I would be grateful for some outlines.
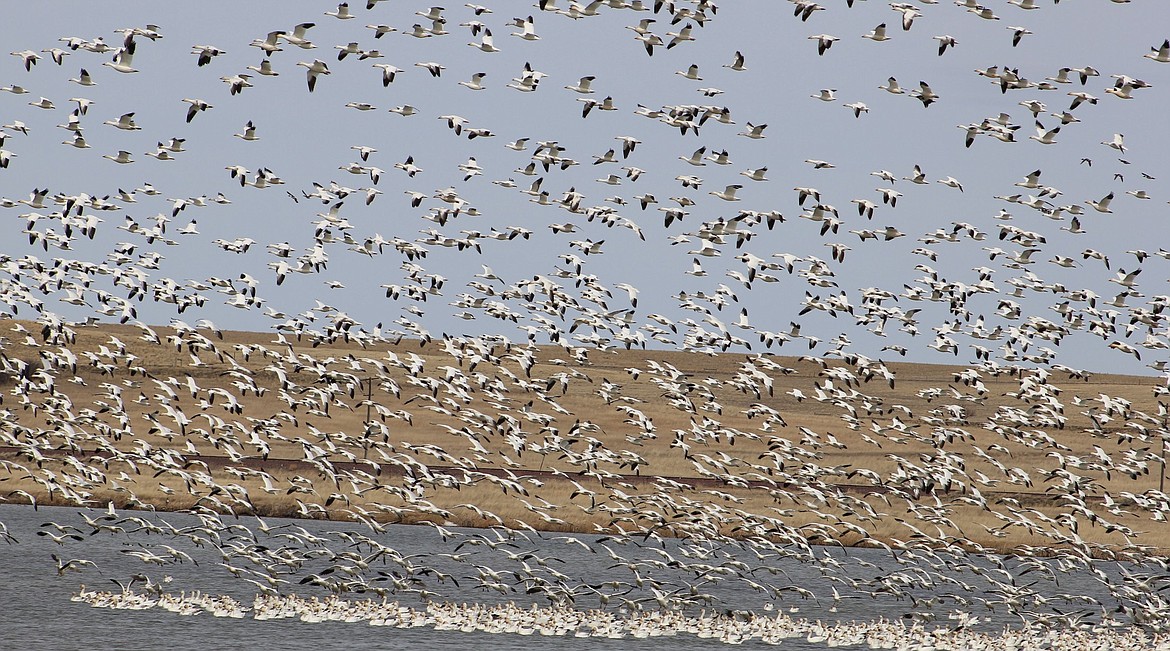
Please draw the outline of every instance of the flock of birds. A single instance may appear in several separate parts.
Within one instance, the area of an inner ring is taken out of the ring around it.
[[[156,533],[170,540],[123,551],[153,568],[193,562],[188,546],[214,548],[220,567],[277,602],[301,586],[342,594],[414,595],[434,603],[448,581],[502,597],[537,594],[562,609],[588,598],[634,610],[678,611],[717,604],[708,586],[737,582],[771,599],[821,597],[784,576],[781,561],[813,562],[832,588],[833,604],[859,596],[911,598],[909,618],[929,621],[940,603],[954,608],[952,634],[967,634],[976,606],[1046,627],[1133,624],[1161,632],[1170,622],[1164,579],[1131,568],[1167,568],[1131,521],[1137,512],[1164,523],[1170,498],[1159,490],[1109,492],[1102,484],[1157,470],[1168,412],[1112,395],[1066,398],[1054,378],[1087,379],[1093,375],[1058,358],[1062,340],[1153,368],[1152,399],[1170,393],[1166,296],[1141,293],[1170,252],[1151,241],[1113,252],[1111,220],[1150,201],[1159,170],[1128,171],[1142,138],[1113,131],[1072,169],[1134,186],[1064,203],[1051,173],[1029,164],[990,215],[960,214],[952,205],[986,183],[878,168],[873,193],[844,200],[833,177],[852,165],[816,158],[768,166],[760,157],[786,156],[799,134],[732,109],[747,98],[738,79],[783,73],[739,41],[716,63],[682,58],[724,22],[753,18],[706,0],[541,2],[507,22],[488,6],[422,7],[402,23],[388,24],[389,4],[371,0],[363,8],[346,3],[237,45],[192,44],[187,62],[157,56],[179,34],[153,24],[118,28],[116,37],[65,37],[12,52],[0,105],[0,182],[55,157],[42,114],[64,131],[68,164],[49,163],[53,177],[0,204],[19,218],[0,261],[0,309],[14,324],[0,351],[12,388],[3,398],[4,481],[27,482],[1,495],[13,502],[110,506],[84,523],[47,523],[37,534],[69,548],[96,534]],[[976,70],[989,106],[1015,106],[959,124],[952,152],[1013,146],[1011,162],[1090,127],[1098,104],[1140,100],[1170,57],[1170,40],[1135,51],[1130,70],[1064,66],[1046,76],[1003,63]],[[506,84],[489,58],[550,45],[540,34],[590,33],[585,42],[632,48],[630,67],[680,63],[688,101],[647,106],[601,71],[553,82],[533,55]],[[813,364],[815,388],[787,394],[798,403],[834,410],[868,447],[882,450],[890,471],[818,464],[826,453],[849,447],[831,433],[787,426],[772,386],[795,371],[774,356],[787,343]],[[696,378],[657,360],[624,369],[687,423],[662,440],[644,402],[589,368],[611,350],[667,348],[715,356],[743,353],[725,378]],[[906,82],[881,72],[877,88],[826,119],[842,131],[894,113],[911,125],[955,101],[947,80]],[[850,39],[874,47],[916,37],[948,9],[999,30],[1008,10],[1042,17],[1068,5],[1009,0],[1011,6],[888,2],[897,20]],[[923,357],[928,349],[966,367],[948,387],[919,392],[933,407],[919,415],[865,391],[870,382],[893,389],[898,378],[882,355]],[[1021,565],[976,566],[955,504],[993,514],[1002,525],[984,530],[995,538],[1020,529],[1062,550],[1052,561],[1027,552]],[[163,98],[181,135],[166,135],[125,102],[147,93],[133,79],[160,70],[223,83],[222,98]],[[371,529],[319,536],[293,524],[247,526],[224,515],[259,511],[248,484],[297,504],[300,517],[345,516]],[[434,493],[476,485],[496,487],[529,515],[517,520],[471,502],[458,505],[490,528],[479,534],[455,530]],[[384,109],[369,101],[337,97],[337,88],[394,96],[408,83],[447,84],[455,68],[472,118],[416,100]],[[96,347],[77,346],[79,334],[105,322],[131,325],[135,337],[187,363],[185,378],[167,377],[115,336]],[[379,539],[387,520],[422,520],[455,549],[416,563]],[[290,119],[251,99],[279,86],[311,115],[324,95],[336,103],[323,136],[267,127]],[[541,546],[562,543],[596,555],[629,574],[606,584],[567,574]],[[884,2],[796,2],[755,11],[793,10],[790,29],[805,31]],[[850,537],[888,550],[900,570],[873,574],[860,558],[845,562],[810,544]],[[94,605],[166,603],[165,584],[139,573],[116,592],[79,592]],[[1117,603],[1069,592],[1047,597],[1021,575],[1089,573]],[[625,435],[615,438],[562,397],[583,387],[623,416]],[[1068,426],[1067,403],[1089,418],[1085,436],[1118,444],[1076,456],[1052,434]],[[201,525],[186,528],[114,509],[162,507],[184,490]],[[979,426],[1010,445],[988,444],[965,430],[995,379],[1014,389]],[[692,499],[696,487],[667,477],[631,484],[673,454],[694,470],[710,501]],[[998,484],[1059,495],[1058,515],[987,494]],[[401,437],[425,408],[458,444],[411,444]],[[274,330],[271,344],[227,344],[212,318]],[[235,153],[281,139],[297,142],[275,162],[245,168]],[[907,541],[871,536],[891,501],[906,509]],[[448,59],[407,63],[402,52],[458,38],[471,40]],[[923,228],[919,216],[934,187],[945,188],[949,225]],[[601,540],[547,534],[572,526],[564,508],[603,522]],[[354,407],[377,411],[357,433],[314,427]],[[846,38],[804,32],[813,63],[842,54]],[[41,97],[37,88],[75,69],[76,97]],[[1043,450],[1055,468],[1012,466],[1010,448]],[[80,190],[127,168],[159,180]],[[101,571],[99,561],[54,557],[58,574]],[[938,35],[927,53],[944,61],[964,46],[952,35]],[[227,133],[215,119],[236,105],[258,111]],[[256,461],[289,456],[308,470],[285,476]],[[554,482],[572,484],[568,505],[549,502],[538,489]],[[831,106],[840,89],[801,89],[799,101]],[[357,144],[332,142],[350,124],[378,124]],[[496,107],[500,122],[557,136],[505,135],[483,108]],[[103,375],[91,406],[69,396],[95,374]],[[763,492],[774,506],[756,513],[732,490]],[[1033,30],[1009,25],[1007,52],[1028,47]],[[271,390],[288,407],[269,416],[250,406]],[[268,230],[245,220],[253,209],[282,215]],[[736,455],[736,440],[766,448],[757,460]],[[237,71],[224,62],[242,50],[259,63]],[[769,191],[780,171],[799,180],[791,191]],[[323,44],[324,20],[353,40]],[[882,287],[905,261],[917,278]],[[1082,537],[1081,522],[1112,537],[1108,545]],[[1119,561],[1124,581],[1098,566],[1102,555]],[[750,396],[734,426],[723,407]],[[381,352],[314,355],[342,345]],[[212,470],[200,453],[227,457],[227,468]],[[888,453],[884,446],[921,446],[919,456]],[[558,460],[535,473],[522,456]],[[612,197],[586,191],[584,170]],[[837,485],[864,480],[864,498]],[[211,171],[190,164],[232,157]],[[791,524],[797,510],[822,522]],[[757,161],[732,176],[733,159]],[[598,153],[570,155],[578,140]],[[356,188],[325,178],[349,173]],[[672,630],[702,630],[691,618]],[[422,190],[437,175],[448,187]],[[339,145],[352,160],[329,159]],[[172,279],[188,268],[202,278]]]

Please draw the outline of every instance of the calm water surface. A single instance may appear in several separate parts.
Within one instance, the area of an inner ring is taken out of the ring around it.
[[[730,610],[789,612],[794,616],[831,622],[937,618],[927,626],[948,624],[947,613],[963,609],[980,617],[988,631],[1021,624],[1004,606],[990,610],[977,599],[1000,600],[1004,595],[983,578],[1010,575],[1029,595],[1029,609],[1038,612],[1081,612],[1091,622],[1120,605],[1100,579],[1085,571],[1047,574],[1004,558],[996,564],[970,556],[970,569],[932,568],[921,562],[899,562],[882,550],[817,549],[820,560],[773,559],[765,561],[743,547],[709,548],[711,561],[732,561],[725,579],[703,583],[694,573],[651,562],[684,557],[683,543],[668,540],[652,549],[592,536],[574,536],[596,552],[551,535],[496,552],[465,541],[485,532],[462,529],[445,542],[430,526],[392,526],[379,535],[356,523],[266,520],[271,528],[291,523],[329,541],[333,553],[356,549],[337,532],[361,532],[409,557],[415,567],[433,567],[461,583],[430,581],[425,586],[439,601],[549,603],[540,594],[512,593],[504,595],[474,586],[475,564],[510,574],[523,567],[540,574],[542,564],[582,582],[647,580],[641,590],[632,584],[624,599],[645,599],[654,608],[652,582],[663,592],[694,589],[712,597],[708,612]],[[5,571],[0,598],[8,613],[0,621],[0,649],[100,648],[170,650],[256,647],[292,649],[333,645],[343,639],[346,650],[418,647],[496,649],[600,649],[621,648],[664,649],[677,646],[722,648],[724,644],[691,636],[615,640],[611,639],[504,635],[369,626],[363,623],[305,623],[291,619],[271,621],[176,615],[160,608],[138,611],[97,608],[70,599],[84,583],[87,589],[117,591],[137,573],[164,585],[164,591],[229,595],[250,606],[258,588],[234,576],[219,564],[224,560],[215,545],[198,546],[185,537],[137,532],[91,532],[78,509],[0,505],[0,519],[19,543],[0,543],[0,564]],[[301,578],[330,567],[327,551],[282,586],[282,591],[323,598],[330,594],[319,586],[297,583]],[[906,595],[857,593],[844,579],[902,584],[915,577],[930,577],[905,589]],[[193,560],[163,564],[144,562],[128,552],[162,553],[163,544],[190,555]],[[190,514],[125,513],[182,528],[201,524]],[[79,527],[84,539],[57,544],[37,531],[54,531],[49,522]],[[816,599],[803,598],[794,590],[782,590],[778,601],[750,583],[795,586],[812,591]],[[56,555],[61,559],[88,559],[97,565],[58,575]],[[652,561],[634,568],[613,562],[603,544],[630,561]],[[394,572],[396,565],[372,563],[365,573],[372,582],[379,572]],[[390,595],[404,606],[423,607],[418,595]],[[1103,563],[1098,570],[1120,584],[1119,567]],[[800,639],[785,640],[785,648],[826,648]],[[240,524],[257,531],[255,518],[223,519],[223,525]],[[597,597],[579,596],[576,608],[598,608]],[[1067,595],[1092,597],[1101,605],[1069,602]],[[257,537],[271,549],[287,539]],[[630,608],[615,596],[608,608]],[[453,553],[459,545],[462,560],[439,555]],[[96,510],[84,513],[93,519],[104,513]],[[349,594],[348,600],[378,596]]]

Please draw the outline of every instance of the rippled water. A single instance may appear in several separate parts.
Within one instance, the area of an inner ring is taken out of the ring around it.
[[[708,547],[713,557],[732,567],[725,579],[704,583],[691,571],[647,564],[636,569],[613,561],[603,544],[629,560],[680,558],[685,544],[670,540],[639,547],[593,536],[573,536],[595,552],[549,534],[512,549],[494,552],[465,542],[484,532],[456,529],[454,538],[444,541],[431,526],[391,526],[381,535],[353,523],[294,521],[311,534],[332,540],[335,553],[349,546],[337,532],[361,532],[409,557],[416,567],[433,567],[461,583],[430,581],[426,586],[438,601],[548,603],[540,594],[512,593],[504,595],[473,587],[474,565],[481,564],[510,574],[526,565],[539,575],[542,563],[581,582],[629,581],[642,576],[647,584],[610,601],[610,609],[634,607],[620,599],[646,599],[646,608],[655,607],[651,585],[655,580],[664,592],[693,587],[712,598],[707,612],[731,610],[789,612],[795,617],[836,621],[936,619],[930,625],[947,625],[947,613],[962,609],[980,617],[989,631],[1019,625],[1020,619],[1000,606],[991,611],[977,600],[1000,598],[982,576],[1009,575],[1031,595],[1029,609],[1035,612],[1082,612],[1090,622],[1119,605],[1099,579],[1084,570],[1051,575],[1024,568],[1012,559],[969,558],[970,567],[942,571],[877,550],[820,548],[821,561],[772,560],[764,563],[748,549]],[[207,649],[262,645],[266,648],[301,648],[331,644],[342,638],[347,649],[400,648],[422,644],[434,647],[600,649],[630,645],[632,640],[502,635],[378,627],[356,624],[216,618],[206,614],[183,618],[159,608],[141,611],[99,609],[70,599],[82,583],[90,590],[120,590],[113,580],[125,583],[141,572],[171,593],[225,594],[250,605],[257,589],[219,566],[222,557],[214,545],[196,546],[188,538],[147,533],[101,532],[60,545],[36,532],[52,530],[46,523],[71,524],[89,532],[79,509],[0,505],[0,519],[19,543],[0,545],[5,580],[0,583],[0,600],[8,612],[0,621],[1,648]],[[849,589],[847,580],[903,582],[908,577],[924,577],[925,586],[907,587],[904,595],[863,596]],[[128,552],[161,550],[164,544],[191,555],[193,560],[163,565],[145,563]],[[281,591],[323,597],[329,593],[317,586],[296,583],[301,577],[326,569],[331,563],[319,558],[316,567],[305,566]],[[751,582],[812,590],[816,599],[801,598],[795,590],[781,590],[779,601],[753,588]],[[200,524],[188,514],[153,514],[148,519],[182,528]],[[93,561],[97,567],[58,574],[54,553],[63,560],[81,558]],[[235,531],[250,538],[257,526],[255,518],[223,519],[223,525],[241,524]],[[642,649],[676,647],[679,640],[652,638],[636,641]],[[1073,605],[1055,595],[1089,595],[1102,605]],[[390,595],[404,606],[423,607],[417,595]],[[395,566],[372,563],[366,573],[371,580]],[[1115,581],[1120,567],[1102,564],[1095,569]],[[580,597],[575,605],[582,609],[599,607],[597,598]],[[790,648],[825,648],[797,639],[784,642]],[[719,643],[687,637],[687,647]],[[457,561],[441,555],[457,550],[469,558]],[[271,519],[266,523],[273,528],[292,521]],[[968,592],[959,585],[982,586],[979,592]],[[372,595],[349,595],[344,597],[358,600]],[[842,598],[834,602],[834,588]]]

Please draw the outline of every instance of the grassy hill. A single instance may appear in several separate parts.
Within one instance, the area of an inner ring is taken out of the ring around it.
[[[470,338],[387,342],[360,337],[298,340],[293,333],[214,332],[208,329],[111,325],[73,328],[68,340],[44,333],[36,322],[0,321],[4,370],[0,448],[0,497],[13,500],[163,509],[202,507],[224,512],[395,522],[521,527],[565,531],[628,531],[645,535],[766,537],[774,540],[883,545],[947,544],[1028,551],[1063,545],[1096,555],[1162,549],[1166,538],[1161,452],[1166,429],[1162,379],[1049,369],[908,364],[870,359],[841,350],[824,358],[541,347]]]

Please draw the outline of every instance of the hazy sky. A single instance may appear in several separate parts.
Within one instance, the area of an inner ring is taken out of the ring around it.
[[[520,3],[481,2],[493,10],[478,16],[461,4],[445,5],[445,35],[412,38],[412,24],[432,27],[426,4],[391,0],[369,9],[355,1],[352,20],[337,19],[331,3],[24,2],[9,8],[1,31],[11,52],[30,50],[43,57],[27,72],[19,55],[0,59],[0,85],[24,87],[26,94],[0,93],[0,115],[10,164],[0,171],[0,195],[18,201],[38,187],[62,195],[112,196],[94,240],[73,240],[70,250],[28,244],[26,214],[39,213],[33,230],[62,232],[57,205],[5,209],[2,253],[105,263],[118,243],[134,244],[133,260],[156,283],[256,276],[265,306],[294,316],[324,301],[371,328],[406,316],[434,334],[501,333],[518,340],[535,313],[567,328],[586,311],[569,307],[562,318],[533,311],[523,298],[503,301],[521,322],[496,320],[482,310],[451,305],[476,280],[502,288],[538,276],[554,279],[583,306],[603,312],[633,308],[622,282],[640,289],[630,328],[661,325],[647,315],[693,320],[711,333],[726,330],[764,351],[756,330],[787,331],[794,320],[820,340],[815,355],[843,332],[863,355],[902,359],[882,346],[905,346],[908,360],[951,363],[975,360],[974,343],[1002,357],[1004,340],[979,340],[969,334],[979,314],[986,329],[1024,327],[1035,318],[1078,324],[1061,344],[1034,338],[1027,355],[1044,345],[1058,352],[1053,362],[1100,371],[1151,372],[1144,366],[1164,358],[1165,324],[1126,333],[1133,307],[1147,307],[1166,291],[1170,262],[1153,254],[1141,264],[1129,250],[1170,247],[1165,228],[1168,64],[1142,57],[1168,37],[1165,4],[1156,0],[1039,0],[1033,11],[999,0],[984,3],[999,19],[985,19],[952,1],[918,4],[911,30],[901,29],[902,13],[877,0],[827,0],[803,22],[790,2],[726,1],[704,21],[602,6],[596,16],[575,18]],[[323,245],[329,268],[277,283],[268,244],[288,242],[293,262],[314,247],[315,224],[330,205],[302,194],[333,181],[354,189],[337,213],[357,243],[375,235],[420,243],[429,228],[454,238],[516,227],[532,230],[531,239],[479,239],[480,251],[422,243],[429,255],[415,262],[446,281],[428,300],[387,299],[382,284],[414,285],[393,245],[370,257],[339,241]],[[918,311],[916,337],[891,317],[880,336],[848,314],[801,313],[806,292],[823,297],[843,293],[861,316],[862,287],[892,292],[882,306]],[[226,304],[228,295],[187,286],[180,293],[207,295],[206,306],[177,315],[172,304],[139,302],[139,319],[151,323],[208,318],[223,327],[262,330],[282,321]],[[981,266],[990,270],[995,289],[968,299],[969,319],[953,334],[959,355],[931,349],[937,329],[956,319],[947,301],[911,300],[932,274],[949,288],[979,283]],[[699,258],[701,224],[734,217],[742,210],[781,213],[786,220],[771,230],[761,223],[741,249],[730,236],[717,255]],[[799,274],[773,270],[776,282],[741,283],[726,272],[748,273],[742,252],[777,263],[788,253],[807,271],[811,255],[825,262],[837,287],[815,287]],[[1121,289],[1115,273],[1140,268],[1135,291],[1116,312],[1117,333],[1102,337],[1084,332],[1095,316],[1073,291],[1085,289],[1111,300]],[[266,57],[249,42],[306,21],[312,50],[282,41],[269,60],[277,76],[256,76],[234,97],[220,77],[248,73]],[[67,36],[121,46],[121,29],[157,25],[160,40],[138,36],[130,74],[105,66],[114,54],[68,49]],[[709,119],[695,135],[634,112],[685,105],[728,107],[733,125]],[[1013,185],[1038,168],[1041,184],[1060,191],[1045,206],[1082,206],[1081,233],[1070,233],[1071,213],[1049,213],[994,197],[1040,192]],[[1094,67],[1099,77],[1007,91],[975,71],[993,65],[1039,84],[1062,68]],[[207,207],[188,206],[166,225],[172,245],[118,228],[128,217],[148,227],[178,199],[207,195]],[[1021,102],[1043,102],[1038,119],[1051,130],[1072,101],[1069,92],[1087,92],[1100,100],[1078,106],[1051,145],[1037,142],[1033,115]],[[612,294],[603,307],[582,296],[575,277],[555,277],[569,253]],[[798,205],[797,187],[814,187],[842,220],[837,233],[820,234],[821,223],[801,217],[817,200]],[[556,141],[578,165],[523,176],[538,141]],[[962,127],[1002,113],[1018,126],[1014,143],[979,134],[967,149]],[[649,55],[629,28],[644,18],[664,41],[690,23],[693,39]],[[570,188],[581,194],[580,208],[607,206],[644,233],[566,211],[558,202]],[[707,314],[681,309],[678,292],[715,294],[724,283],[739,299]],[[1004,225],[1035,234],[1031,264],[1015,265],[985,249],[1024,252],[1026,244],[999,237]],[[241,187],[225,167],[270,168],[285,184],[267,188]],[[423,218],[448,205],[433,196],[448,187],[473,208],[441,225]],[[930,105],[880,89],[892,75],[909,91],[926,82],[939,98]],[[73,97],[93,100],[81,121],[88,149],[70,146]],[[987,235],[933,243],[920,239],[957,221]],[[99,305],[93,290],[84,295],[91,308],[55,302],[68,296],[53,292],[49,308],[80,319]],[[493,136],[470,139],[449,129],[445,115],[459,115]],[[527,63],[545,75],[531,93],[508,88]],[[330,72],[308,93],[303,62],[326,61]],[[480,20],[491,32],[499,52],[484,52],[467,25]],[[1117,74],[1148,82],[1125,99],[1111,94]],[[730,164],[684,162],[699,148],[727,152]],[[667,227],[659,207],[680,207],[671,197],[690,198],[684,219]],[[124,204],[115,194],[150,182],[161,193]],[[554,206],[538,206],[521,192],[539,177]],[[887,228],[906,234],[891,241],[862,239],[851,230]],[[172,138],[186,139],[172,162],[147,156]],[[521,40],[511,21],[531,15],[539,40]],[[338,57],[338,47],[352,42],[382,58]],[[191,52],[196,44],[225,50],[202,67]],[[584,100],[609,98],[618,110],[583,113]],[[708,194],[731,184],[743,184],[734,204]],[[600,254],[585,255],[569,242],[604,240]],[[131,111],[140,131],[103,124]],[[378,180],[342,169],[354,163],[380,168]],[[238,254],[215,243],[240,238],[257,242]],[[761,140],[740,136],[748,122],[768,125]],[[797,339],[771,351],[801,355],[809,344]],[[854,198],[878,204],[872,219],[859,216]],[[402,69],[386,88],[376,62]],[[212,104],[187,123],[188,98]],[[1137,346],[1142,360],[1107,346],[1116,340]],[[822,56],[813,37],[822,33],[839,38]],[[592,74],[592,95],[564,88]],[[878,187],[898,190],[897,207],[884,206]],[[414,178],[393,166],[410,157],[421,170]],[[886,42],[862,37],[882,22],[888,26]],[[467,158],[474,157],[483,174],[464,181]],[[622,161],[620,135],[641,141]],[[1085,204],[1111,194],[1110,214]],[[752,181],[739,172],[763,167],[768,181]],[[57,47],[69,52],[59,67],[44,50]],[[251,120],[259,140],[234,138]],[[126,296],[105,277],[91,287]],[[483,72],[483,91],[458,85]],[[682,187],[680,174],[701,177],[699,189]],[[659,201],[643,211],[634,197],[647,193]],[[744,54],[746,71],[729,69],[737,49]],[[97,85],[70,83],[85,67]],[[940,57],[936,35],[958,41]],[[131,153],[133,164],[106,160],[121,149]],[[904,181],[919,164],[928,184]],[[1102,144],[1124,133],[1125,153]],[[849,246],[843,261],[835,261],[830,243]],[[569,222],[578,232],[554,233],[548,225]],[[404,104],[418,109],[408,118],[388,111]],[[619,162],[592,163],[613,147]],[[1110,262],[1082,257],[1086,248],[1102,252]],[[681,346],[686,326],[664,336]],[[440,78],[415,64],[444,65]],[[354,145],[377,149],[363,163]],[[376,39],[371,24],[398,30]],[[677,75],[695,64],[701,81]],[[706,276],[687,275],[697,257]],[[633,182],[621,166],[645,170]],[[364,188],[383,192],[366,206]],[[504,281],[482,279],[484,264]],[[408,190],[428,197],[415,209]],[[524,152],[504,145],[528,137]],[[844,104],[868,105],[859,118]],[[178,234],[193,219],[198,234]],[[750,327],[735,326],[744,307]],[[892,171],[893,184],[870,173]],[[1019,26],[1032,32],[1011,44]],[[31,107],[44,96],[55,108]],[[813,98],[831,88],[835,101]],[[222,191],[231,204],[209,201]],[[613,173],[621,185],[599,183]],[[937,182],[950,177],[962,190]]]

